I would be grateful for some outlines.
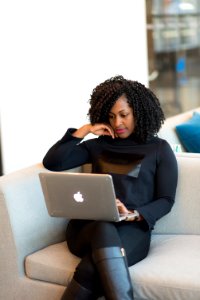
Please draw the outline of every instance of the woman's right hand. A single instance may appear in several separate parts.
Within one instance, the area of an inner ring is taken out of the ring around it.
[[[102,135],[112,136],[110,137],[115,138],[114,132],[112,128],[109,124],[99,123],[97,123],[93,125],[91,124],[87,124],[78,129],[72,134],[74,137],[83,138],[88,134],[91,133],[95,135],[101,136]]]
[[[129,214],[130,212],[122,202],[118,199],[116,199],[116,202],[118,210],[120,214]]]
[[[111,126],[107,124],[102,123],[98,123],[93,125],[89,124],[91,125],[90,130],[90,132],[94,134],[99,136],[103,135],[107,135],[113,137],[111,138],[115,138],[114,132]]]

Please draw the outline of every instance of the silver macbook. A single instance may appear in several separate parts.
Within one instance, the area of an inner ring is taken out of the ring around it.
[[[73,173],[61,172],[40,172],[39,176],[48,212],[52,217],[65,217],[71,219],[81,219],[96,220],[113,221],[117,222],[126,219],[128,215],[120,215],[116,204],[116,198],[112,178],[110,175],[106,174]],[[130,217],[132,214],[128,214]]]

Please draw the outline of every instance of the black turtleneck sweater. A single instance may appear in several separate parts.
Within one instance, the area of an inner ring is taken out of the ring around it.
[[[72,134],[76,129],[71,128],[66,133],[62,139],[52,146],[43,159],[43,163],[46,168],[53,171],[61,171],[73,168],[88,163],[92,163],[92,173],[108,173],[112,175],[116,194],[116,197],[122,201],[129,210],[137,209],[149,225],[149,229],[153,229],[155,222],[170,211],[174,202],[177,183],[177,164],[175,156],[169,144],[164,140],[157,137],[154,137],[144,144],[140,144],[134,140],[134,135],[127,139],[113,138],[107,136],[103,136],[85,141],[79,138],[73,137]]]

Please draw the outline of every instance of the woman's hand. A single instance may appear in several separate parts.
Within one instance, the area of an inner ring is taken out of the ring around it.
[[[91,125],[90,130],[90,132],[94,134],[99,136],[102,135],[107,135],[113,137],[111,138],[115,138],[114,132],[111,126],[107,124],[101,123],[96,123],[98,124]]]
[[[87,124],[78,129],[72,134],[74,137],[83,138],[88,134],[91,133],[95,135],[101,136],[102,135],[112,136],[110,137],[115,138],[115,136],[114,132],[112,128],[109,124],[99,123],[93,125],[91,124]]]
[[[118,199],[116,199],[116,202],[118,210],[120,214],[132,214],[135,212],[133,211],[128,210],[124,204]],[[131,215],[127,217],[128,218],[124,220],[127,221],[142,221],[143,219],[143,217],[141,215],[137,216],[131,216]]]
[[[116,202],[118,210],[120,214],[126,214],[131,213],[119,199],[116,199]]]

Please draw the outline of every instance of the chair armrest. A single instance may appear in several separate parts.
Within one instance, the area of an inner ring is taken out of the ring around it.
[[[24,259],[27,255],[47,246],[64,240],[67,220],[63,218],[54,218],[49,216],[46,207],[39,179],[38,173],[42,171],[50,172],[44,168],[42,164],[38,164],[33,166],[32,166],[4,176],[0,177],[0,240],[5,242],[0,249],[0,255],[3,265],[3,258],[7,256],[6,252],[15,250],[12,253],[11,259],[17,259],[20,275],[24,273]],[[76,169],[78,172],[80,169]]]

